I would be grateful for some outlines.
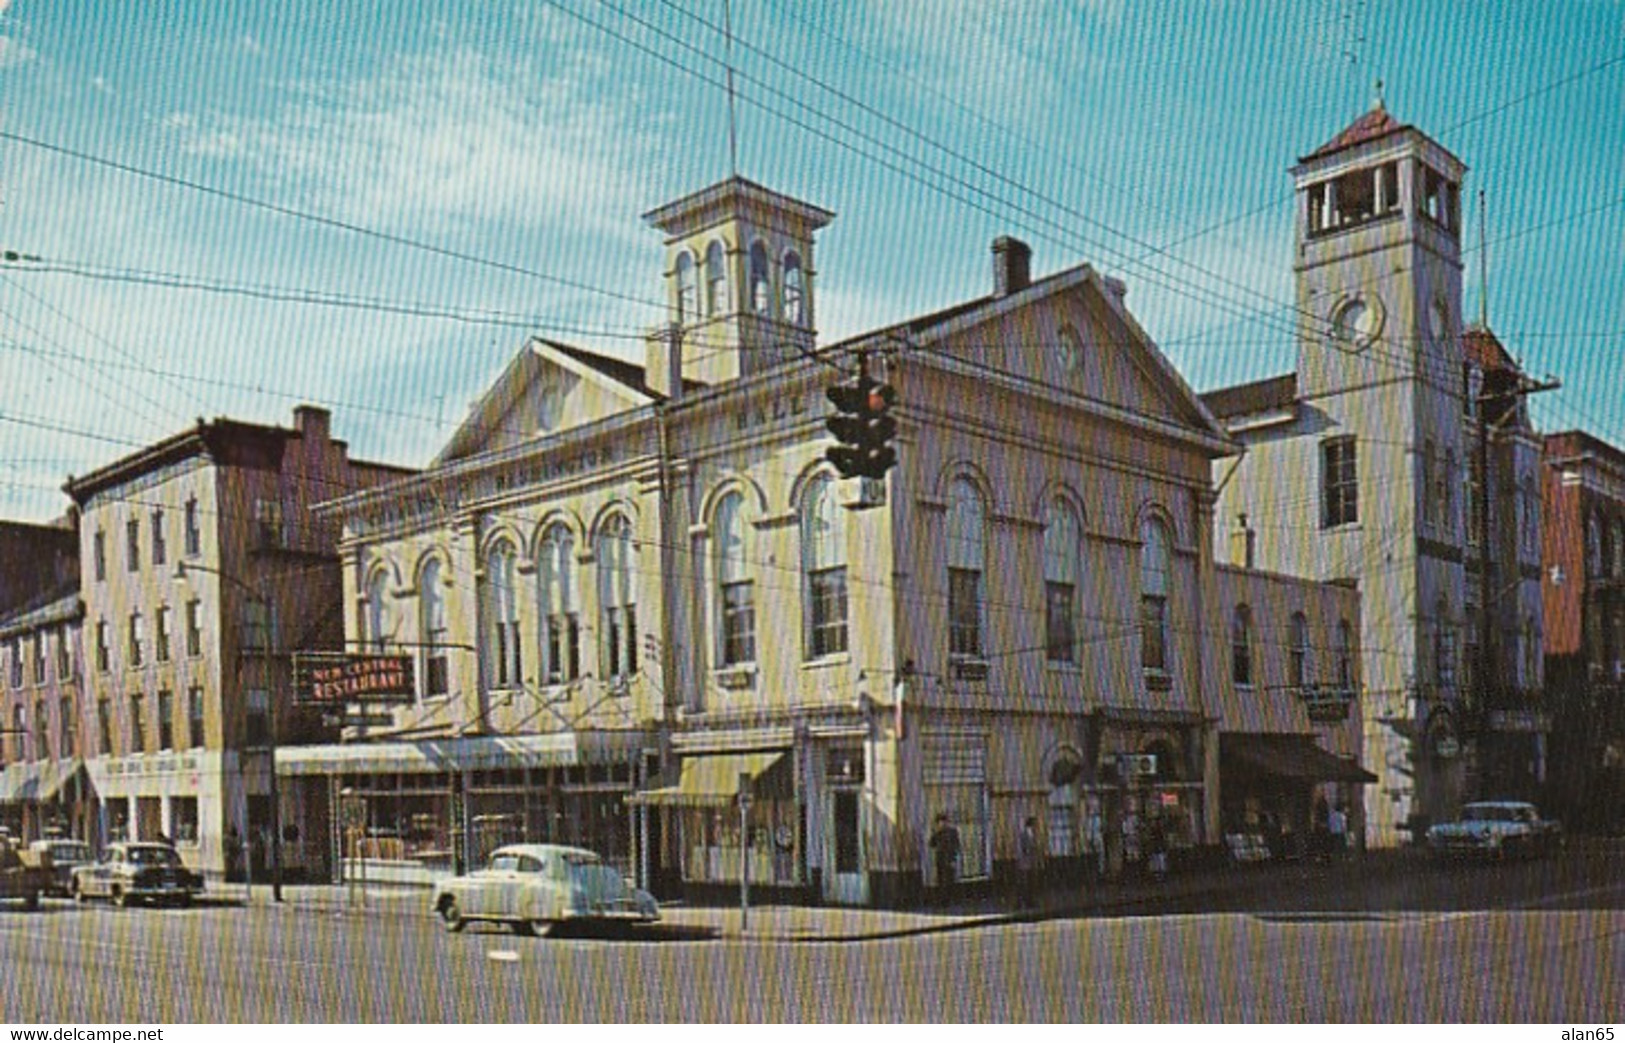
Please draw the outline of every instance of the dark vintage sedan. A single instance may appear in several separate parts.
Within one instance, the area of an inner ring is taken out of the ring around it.
[[[51,838],[32,842],[29,850],[50,856],[51,882],[48,893],[64,897],[71,896],[73,872],[79,867],[94,864],[95,858],[90,846],[83,841],[59,838]]]
[[[138,902],[165,902],[186,906],[202,891],[204,885],[202,876],[185,867],[175,849],[167,844],[152,842],[112,843],[98,862],[75,869],[72,877],[71,892],[80,903],[96,897],[105,897],[122,907]]]

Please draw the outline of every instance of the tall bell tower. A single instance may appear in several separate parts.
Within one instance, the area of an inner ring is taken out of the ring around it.
[[[712,385],[745,376],[812,351],[815,341],[814,236],[835,214],[735,176],[649,212],[644,219],[666,235],[665,289],[670,321],[681,333],[681,378]],[[646,371],[649,385],[670,394],[669,346],[652,339]]]

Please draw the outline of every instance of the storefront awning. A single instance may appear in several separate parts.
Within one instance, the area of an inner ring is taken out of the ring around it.
[[[1232,759],[1259,773],[1313,782],[1375,783],[1377,777],[1359,765],[1355,760],[1330,753],[1318,745],[1313,736],[1300,734],[1273,734],[1229,733],[1221,735],[1220,744],[1221,759]]]
[[[17,803],[33,799],[30,795],[34,790],[43,764],[28,762],[18,762],[7,766],[0,773],[0,803]]]
[[[737,799],[741,775],[748,775],[753,783],[780,762],[788,751],[690,756],[683,759],[677,784],[644,791],[626,798],[628,804],[690,807],[710,807],[731,805]]]
[[[588,760],[602,760],[612,744],[596,740],[602,733],[563,732],[550,734],[466,737],[462,738],[279,747],[276,752],[277,773],[284,776],[353,774],[383,772],[414,773],[471,770],[496,770],[572,766]],[[641,733],[627,733],[626,748],[635,751],[641,739]]]
[[[76,758],[65,761],[53,761],[42,764],[32,786],[25,786],[21,800],[43,804],[50,803],[58,799],[64,789],[83,769],[83,761]]]

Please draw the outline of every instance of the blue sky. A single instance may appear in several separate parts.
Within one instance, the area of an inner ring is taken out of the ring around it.
[[[640,332],[658,322],[660,240],[639,215],[729,173],[719,0],[532,0],[524,3],[126,4],[0,0],[0,133],[0,243],[39,260],[0,268],[0,517],[45,519],[62,511],[61,481],[210,415],[286,424],[297,401],[324,402],[357,456],[423,465],[531,330],[615,354],[638,355]],[[820,3],[733,0],[741,174],[836,211],[817,254],[820,337],[826,341],[987,292],[990,239],[1007,232],[1031,241],[1039,275],[1085,261],[1128,282],[1130,308],[1198,390],[1292,368],[1290,166],[1368,107],[1380,76],[1389,111],[1433,134],[1469,165],[1468,199],[1489,190],[1490,323],[1533,373],[1559,376],[1564,390],[1539,397],[1535,419],[1548,431],[1582,426],[1625,446],[1625,6],[1615,1],[1411,3],[1388,0],[1148,3],[1021,0]],[[373,302],[347,309],[270,299],[292,292]],[[1465,313],[1479,312],[1477,253],[1465,272]],[[232,292],[153,285],[180,280]],[[143,177],[73,152],[171,179]]]

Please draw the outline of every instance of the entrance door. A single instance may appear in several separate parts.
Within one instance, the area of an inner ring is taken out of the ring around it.
[[[862,905],[868,902],[867,877],[864,871],[864,840],[861,825],[861,789],[832,789],[829,799],[830,843],[827,850],[831,871],[826,874],[826,900],[839,904]]]

